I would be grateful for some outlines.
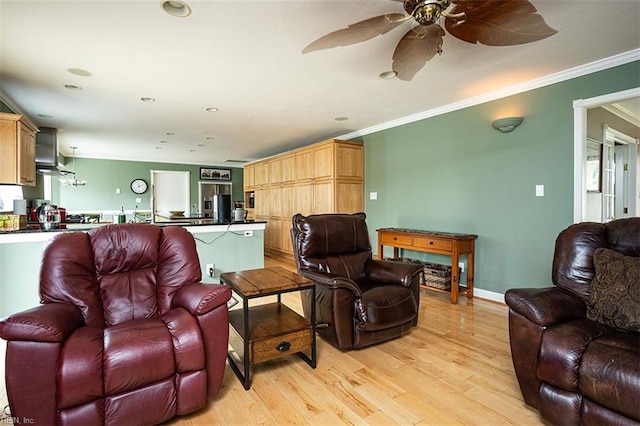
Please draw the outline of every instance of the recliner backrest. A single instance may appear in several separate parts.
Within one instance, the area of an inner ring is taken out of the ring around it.
[[[589,300],[589,286],[595,274],[593,259],[593,254],[595,250],[601,247],[609,248],[627,256],[640,256],[640,241],[637,237],[640,233],[640,218],[635,217],[615,220],[607,223],[585,222],[571,225],[559,234],[556,240],[552,271],[552,280],[555,285],[570,291],[585,300]]]
[[[145,224],[127,224],[123,225],[108,225],[85,232],[64,233],[53,239],[44,252],[40,278],[40,292],[43,303],[57,302],[74,304],[82,311],[86,325],[98,327],[112,326],[131,319],[156,317],[170,310],[173,294],[183,285],[201,280],[201,271],[193,237],[183,228],[173,226],[164,228]]]
[[[297,213],[292,219],[292,234],[296,263],[300,271],[304,270],[330,273],[349,278],[357,282],[362,282],[365,277],[365,263],[373,257],[364,213],[356,213],[354,214],[328,214],[304,216]]]

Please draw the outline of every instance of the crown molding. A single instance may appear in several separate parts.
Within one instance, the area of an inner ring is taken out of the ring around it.
[[[617,103],[612,103],[607,105],[603,105],[602,108],[626,121],[631,123],[637,127],[640,127],[640,117],[633,112],[625,108]]]
[[[411,115],[352,132],[336,137],[338,139],[348,140],[411,123],[444,114],[503,98],[565,81],[636,61],[640,60],[640,49],[635,49],[630,51],[569,69],[495,91]]]

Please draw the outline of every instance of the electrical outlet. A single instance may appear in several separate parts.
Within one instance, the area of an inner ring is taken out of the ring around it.
[[[206,264],[206,273],[212,278],[214,277],[215,273],[215,264],[213,263],[210,263]]]
[[[461,272],[464,272],[465,270],[465,266],[464,262],[459,262],[458,266],[459,266]]]

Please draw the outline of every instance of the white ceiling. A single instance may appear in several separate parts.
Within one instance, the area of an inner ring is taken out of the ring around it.
[[[433,58],[410,82],[380,79],[378,74],[391,68],[392,50],[411,24],[406,23],[388,33],[363,43],[302,55],[302,48],[319,37],[365,19],[390,12],[403,13],[401,2],[386,0],[186,0],[194,12],[187,18],[171,17],[161,9],[159,0],[0,0],[0,98],[28,115],[38,126],[58,127],[61,152],[71,156],[71,146],[77,146],[77,157],[137,160],[195,164],[222,164],[226,159],[253,160],[464,100],[640,48],[640,0],[531,0],[548,25],[559,32],[548,39],[525,45],[496,48],[470,44],[445,35],[442,56]],[[91,71],[92,77],[77,76],[66,71],[72,67]],[[141,102],[140,97],[155,97],[155,103]],[[63,87],[68,84],[83,87],[77,91]],[[219,107],[219,112],[206,112],[207,107]],[[344,115],[348,121],[334,120]]]

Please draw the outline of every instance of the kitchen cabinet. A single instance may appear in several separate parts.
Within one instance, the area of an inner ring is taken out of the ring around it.
[[[364,206],[364,160],[362,143],[349,141],[329,140],[245,165],[245,199],[247,203],[251,195],[255,201],[254,208],[248,208],[250,217],[268,222],[265,232],[265,250],[277,254],[292,255],[292,249],[290,238],[291,218],[297,212],[306,215],[328,213],[351,213],[362,211]]]
[[[0,150],[3,154],[0,160],[0,184],[17,184],[27,186],[35,186],[36,182],[35,157],[36,146],[35,137],[37,129],[26,117],[18,114],[0,113]]]

